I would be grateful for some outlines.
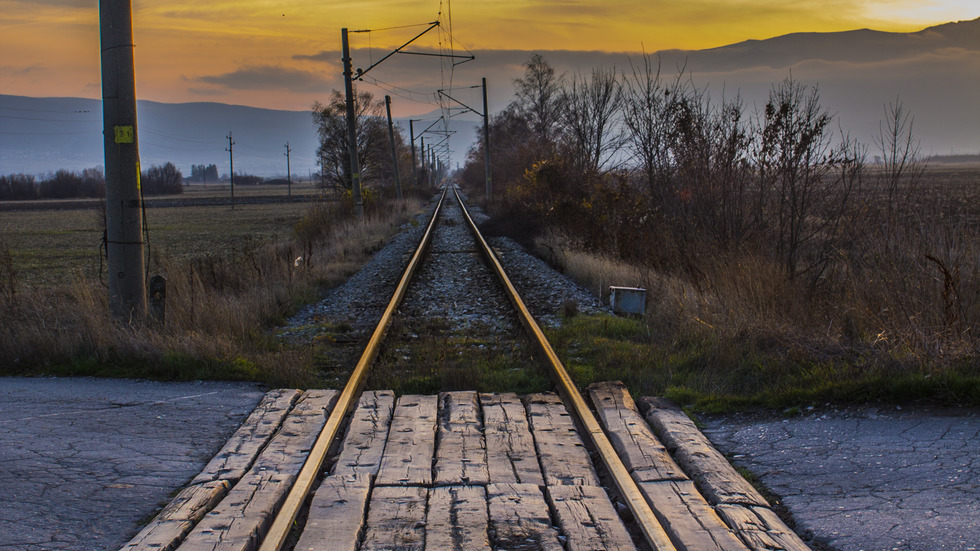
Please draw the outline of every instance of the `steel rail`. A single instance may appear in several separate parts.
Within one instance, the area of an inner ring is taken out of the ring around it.
[[[471,231],[480,245],[481,252],[490,264],[504,287],[508,296],[518,313],[522,323],[530,333],[551,368],[561,395],[566,403],[572,406],[573,412],[584,428],[621,495],[626,502],[649,544],[657,551],[672,551],[676,549],[612,445],[598,421],[591,411],[541,329],[529,311],[505,272],[498,258],[481,234],[454,187],[453,191],[466,219]]]
[[[421,241],[403,274],[390,301],[346,385],[329,416],[297,478],[258,551],[279,551],[285,542],[303,504],[308,496],[321,469],[326,456],[340,430],[344,419],[357,403],[368,371],[376,358],[392,317],[403,299],[411,279],[430,244],[446,193],[445,188]]]

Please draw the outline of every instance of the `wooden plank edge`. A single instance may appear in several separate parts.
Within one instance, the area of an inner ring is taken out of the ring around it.
[[[644,417],[657,436],[674,456],[675,460],[690,478],[694,480],[704,497],[714,506],[722,503],[752,505],[771,507],[760,493],[736,471],[731,464],[700,431],[689,417],[675,403],[663,398],[641,397],[637,402]]]
[[[185,488],[146,526],[131,540],[120,551],[135,551],[139,550],[168,551],[176,549],[201,518],[218,504],[227,493],[231,485],[228,481],[221,480],[192,485]]]

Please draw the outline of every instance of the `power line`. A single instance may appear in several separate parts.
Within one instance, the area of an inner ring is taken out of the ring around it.
[[[145,128],[140,128],[140,132],[152,134],[170,139],[193,143],[197,143],[201,144],[210,145],[214,144],[218,138],[207,140],[202,140],[190,137],[173,135],[150,129]]]
[[[90,113],[92,110],[73,110],[69,111],[61,110],[49,110],[37,109],[23,108],[0,106],[0,109],[5,110],[9,110],[30,112],[51,113],[65,114],[86,113]]]
[[[394,85],[373,77],[363,77],[368,83],[378,87],[392,95],[394,95],[406,100],[428,105],[439,105],[429,99],[433,95],[430,93],[422,92],[401,87]],[[426,98],[425,101],[417,99],[415,96],[420,96]]]
[[[52,119],[43,118],[23,117],[7,115],[0,115],[0,118],[8,119],[23,120],[33,121],[50,122],[86,123],[95,124],[101,122],[97,120],[84,120]]]

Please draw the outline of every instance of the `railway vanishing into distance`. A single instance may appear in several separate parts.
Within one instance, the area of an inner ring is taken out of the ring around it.
[[[585,397],[575,385],[452,185],[442,191],[424,234],[345,387],[340,390],[272,390],[212,462],[123,549],[238,550],[516,550],[804,550],[808,546],[774,514],[769,503],[737,473],[679,409],[658,397],[635,400],[619,382],[592,384]],[[479,255],[496,280],[470,276],[495,289],[466,290],[489,309],[508,309],[527,335],[532,355],[550,372],[555,391],[525,395],[454,390],[436,395],[401,395],[382,389],[364,389],[390,328],[418,272],[432,259],[432,244],[440,231],[459,236],[462,226],[470,236],[465,244],[440,246],[444,270],[476,271],[460,259]]]

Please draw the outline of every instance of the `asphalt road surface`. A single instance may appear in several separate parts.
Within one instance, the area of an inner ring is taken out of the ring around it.
[[[942,550],[975,551],[980,549],[980,412],[974,409],[901,408],[881,406],[840,410],[812,410],[799,417],[786,418],[755,415],[705,419],[704,432],[721,451],[758,476],[788,507],[797,523],[797,529],[834,549],[876,551],[921,551]]]
[[[48,379],[0,378],[0,550],[115,550],[125,544],[154,512],[199,472],[261,399],[263,392],[257,385],[213,382],[169,383],[120,380],[52,378]]]

